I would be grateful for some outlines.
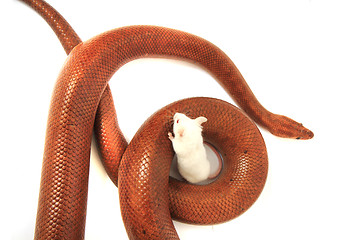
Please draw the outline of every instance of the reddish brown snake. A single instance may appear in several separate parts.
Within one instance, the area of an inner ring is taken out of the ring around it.
[[[309,139],[313,137],[313,133],[298,123],[286,117],[270,113],[258,102],[234,64],[221,50],[206,40],[184,32],[160,27],[146,26],[134,26],[121,28],[103,33],[85,42],[81,42],[80,38],[58,12],[42,0],[22,0],[34,9],[47,21],[59,38],[66,52],[69,56],[57,80],[50,108],[43,164],[39,202],[35,234],[35,239],[84,239],[90,147],[92,131],[94,130],[105,167],[112,181],[119,186],[119,192],[122,217],[130,239],[179,239],[170,218],[200,224],[212,224],[227,221],[239,215],[248,209],[258,197],[264,186],[267,174],[267,154],[263,140],[257,128],[238,108],[220,100],[208,98],[195,98],[183,100],[164,107],[148,119],[134,137],[129,146],[117,125],[116,115],[110,91],[107,84],[112,75],[124,64],[136,58],[156,56],[176,58],[193,62],[203,67],[214,76],[234,100],[252,119],[275,135],[288,138]],[[215,146],[223,156],[225,164],[222,173],[214,183],[204,186],[191,185],[169,178],[170,163],[174,154],[166,134],[171,128],[171,116],[176,112],[187,112],[190,117],[205,116],[210,120],[204,127],[204,139]]]

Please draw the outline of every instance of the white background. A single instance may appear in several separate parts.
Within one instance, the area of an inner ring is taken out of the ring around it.
[[[308,141],[285,140],[273,136],[261,128],[268,149],[269,165],[268,179],[264,191],[258,200],[245,214],[230,222],[213,226],[193,226],[175,222],[180,238],[187,239],[360,239],[360,182],[359,131],[360,29],[360,7],[357,1],[301,0],[203,1],[189,0],[175,1],[155,0],[149,1],[85,0],[48,1],[67,19],[82,39],[86,40],[104,31],[123,26],[136,24],[157,25],[179,29],[203,37],[221,48],[235,63],[262,104],[272,112],[290,116],[315,132],[315,138]],[[15,0],[0,2],[1,47],[0,114],[0,172],[1,195],[0,200],[1,239],[32,239],[34,229],[48,109],[54,83],[66,56],[55,35],[42,18],[29,8]],[[110,83],[116,103],[120,126],[130,140],[140,125],[156,110],[169,103],[186,97],[201,96],[216,97],[232,102],[215,80],[207,73],[193,65],[172,60],[148,59],[131,62],[118,71]],[[117,190],[105,174],[95,150],[92,150],[86,233],[86,239],[127,239],[119,210]]]

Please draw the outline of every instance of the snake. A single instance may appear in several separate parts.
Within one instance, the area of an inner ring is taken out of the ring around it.
[[[193,224],[215,224],[225,222],[235,218],[243,213],[257,200],[265,185],[268,169],[268,159],[266,147],[261,134],[255,123],[263,127],[276,136],[297,139],[310,139],[315,135],[301,124],[285,116],[271,113],[260,104],[235,65],[223,51],[205,39],[182,31],[163,27],[142,25],[122,27],[105,32],[83,42],[66,20],[51,6],[43,0],[21,0],[39,13],[51,27],[59,39],[68,56],[57,79],[51,101],[48,119],[34,239],[84,239],[91,140],[94,133],[105,170],[118,189],[121,213],[129,239],[180,239],[173,225],[172,219]],[[163,107],[147,119],[128,144],[118,125],[114,103],[108,83],[114,73],[123,65],[133,60],[146,57],[159,57],[176,59],[189,62],[199,66],[210,73],[228,93],[239,107],[218,99],[206,97],[197,97],[180,100]],[[194,185],[169,177],[170,166],[174,155],[167,133],[171,130],[173,122],[172,117],[175,112],[187,113],[189,117],[206,116],[209,120],[204,126],[203,133],[204,141],[214,146],[222,157],[224,166],[216,181],[207,185]]]

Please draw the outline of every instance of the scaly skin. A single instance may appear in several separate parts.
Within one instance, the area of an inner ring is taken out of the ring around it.
[[[267,155],[265,146],[259,131],[251,121],[237,108],[220,100],[205,98],[193,98],[174,103],[158,111],[143,125],[128,146],[117,124],[116,115],[108,83],[112,75],[122,66],[128,62],[137,58],[156,56],[186,60],[200,65],[210,72],[248,116],[277,136],[302,139],[309,139],[313,137],[313,133],[298,123],[286,117],[274,114],[268,111],[259,103],[232,61],[218,48],[206,40],[184,32],[160,27],[148,26],[135,26],[116,29],[99,35],[85,42],[81,41],[69,24],[52,8],[42,0],[22,0],[37,11],[51,26],[59,38],[69,56],[57,80],[50,108],[46,139],[37,218],[35,233],[35,239],[84,239],[90,145],[93,127],[106,170],[115,184],[119,183],[119,193],[123,219],[130,239],[178,239],[169,214],[177,220],[200,224],[212,224],[226,221],[239,215],[248,209],[258,197],[264,186],[267,174]],[[206,186],[188,185],[173,179],[167,180],[173,152],[167,134],[171,129],[171,116],[176,112],[186,112],[192,117],[205,116],[210,120],[204,127],[204,139],[219,150],[225,161],[224,169],[216,182]]]

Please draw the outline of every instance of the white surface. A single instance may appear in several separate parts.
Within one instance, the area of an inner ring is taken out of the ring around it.
[[[174,223],[182,239],[360,239],[360,193],[359,123],[360,37],[360,18],[358,1],[301,0],[245,1],[126,1],[106,0],[102,1],[68,0],[58,1],[48,1],[70,22],[79,35],[84,40],[110,29],[127,25],[140,24],[160,25],[187,31],[207,39],[225,51],[238,67],[261,103],[271,111],[292,117],[314,131],[315,139],[308,141],[285,140],[273,136],[261,129],[268,149],[269,171],[266,187],[258,200],[246,213],[234,220],[224,224],[206,227]],[[0,172],[1,196],[0,201],[1,239],[29,239],[33,237],[48,108],[53,86],[66,55],[52,31],[36,13],[17,1],[12,0],[0,2],[1,47],[1,79],[0,83],[1,129],[1,165]],[[178,99],[195,96],[206,96],[219,98],[232,102],[218,84],[205,71],[186,63],[180,63],[173,60],[148,59],[131,62],[118,71],[111,82],[121,127],[130,140],[143,121],[159,108]],[[104,172],[95,151],[92,152],[86,232],[86,239],[128,239],[120,215],[117,191]]]

